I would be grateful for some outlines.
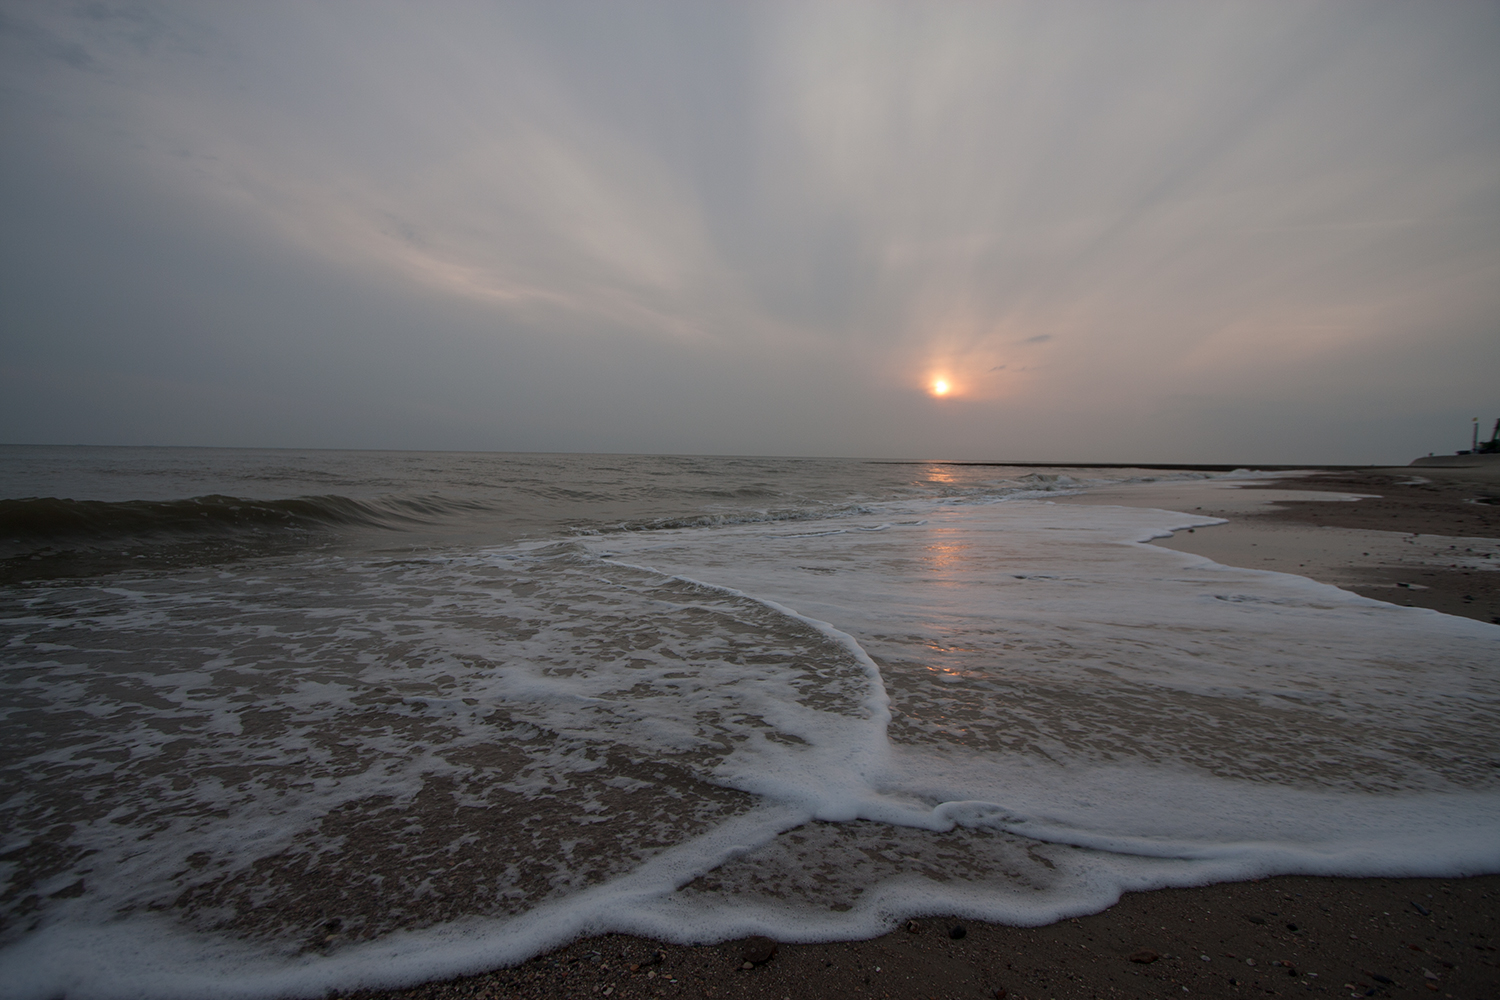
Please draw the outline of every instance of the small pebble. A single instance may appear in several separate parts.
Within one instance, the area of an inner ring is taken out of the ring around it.
[[[747,939],[742,945],[742,961],[754,965],[762,964],[770,960],[776,953],[779,944],[773,940],[763,936],[758,936]]]
[[[966,928],[961,924],[953,926],[949,932],[949,938],[956,940],[963,939],[966,935]]]

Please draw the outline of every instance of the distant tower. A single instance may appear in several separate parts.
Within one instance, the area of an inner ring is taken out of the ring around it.
[[[1478,443],[1477,449],[1478,453],[1487,454],[1500,454],[1500,419],[1497,419],[1491,438],[1487,441]]]
[[[1479,419],[1477,416],[1473,418],[1473,432],[1471,450],[1471,454],[1478,452],[1478,435]]]

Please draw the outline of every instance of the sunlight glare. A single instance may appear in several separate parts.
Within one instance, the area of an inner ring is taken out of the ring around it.
[[[950,384],[946,379],[938,378],[932,384],[932,394],[936,396],[943,396],[949,393],[951,388]]]

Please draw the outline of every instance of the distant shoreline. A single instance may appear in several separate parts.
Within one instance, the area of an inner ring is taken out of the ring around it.
[[[870,460],[870,464],[893,465],[937,465],[971,467],[1128,469],[1135,468],[1147,470],[1225,472],[1242,470],[1259,471],[1361,471],[1402,467],[1394,466],[1306,464],[1258,464],[1150,463],[1044,462],[962,461],[936,460]]]
[[[1500,481],[1500,455],[1460,456],[1435,456],[1453,461],[1434,462],[1431,455],[1413,461],[1433,464],[1387,465],[1271,464],[1141,463],[985,462],[937,460],[927,461],[905,460],[869,460],[870,464],[889,465],[1071,469],[1139,469],[1144,471],[1229,473],[1243,470],[1254,472],[1299,472],[1313,474],[1334,474],[1435,477],[1444,481],[1486,483]]]

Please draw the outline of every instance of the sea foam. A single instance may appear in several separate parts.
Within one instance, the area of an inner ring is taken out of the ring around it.
[[[6,712],[10,878],[37,902],[7,929],[0,978],[14,997],[315,996],[331,988],[407,983],[514,962],[583,934],[620,930],[691,943],[759,932],[794,941],[867,937],[910,915],[948,913],[1030,925],[1101,909],[1125,891],[1291,872],[1354,875],[1457,875],[1500,870],[1500,789],[1493,754],[1500,697],[1500,627],[1372,601],[1295,576],[1231,568],[1143,543],[1214,519],[1161,511],[1051,504],[1038,495],[993,503],[918,501],[876,504],[828,522],[781,520],[610,533],[417,558],[313,558],[36,591],[10,608]]]

